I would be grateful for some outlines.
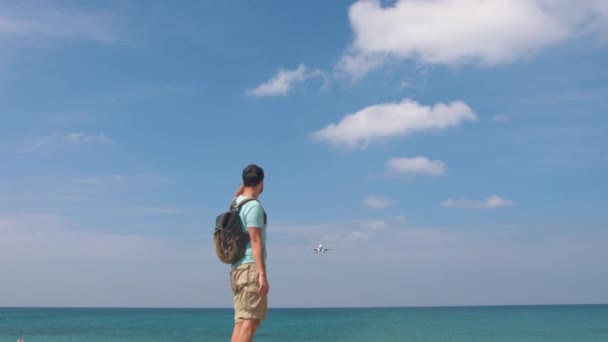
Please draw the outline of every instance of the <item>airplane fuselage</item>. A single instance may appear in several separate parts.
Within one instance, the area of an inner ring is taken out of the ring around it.
[[[322,246],[324,245],[319,245],[315,250],[318,254],[318,252],[324,253],[328,250]]]

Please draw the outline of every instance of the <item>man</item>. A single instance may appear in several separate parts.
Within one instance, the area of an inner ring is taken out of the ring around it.
[[[264,170],[256,165],[249,165],[242,171],[243,184],[235,194],[237,204],[247,198],[257,199],[248,202],[239,208],[239,214],[243,225],[243,230],[249,233],[250,239],[244,257],[233,265],[230,275],[232,290],[234,294],[235,322],[231,342],[247,342],[252,341],[254,335],[262,320],[267,318],[267,296],[269,289],[265,265],[266,253],[266,215],[261,203],[257,200],[264,187]]]

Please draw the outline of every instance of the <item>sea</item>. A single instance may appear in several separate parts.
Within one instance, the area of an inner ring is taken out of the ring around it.
[[[268,320],[263,321],[253,341],[367,341],[474,342],[480,341],[521,342],[563,341],[574,342],[608,342],[608,305],[552,305],[548,306],[425,307],[403,308],[310,308],[302,309],[274,308],[269,311]],[[142,342],[160,342],[229,341],[233,326],[233,309],[146,309],[124,308],[0,308],[0,342],[22,339],[26,342],[117,342],[121,341]]]

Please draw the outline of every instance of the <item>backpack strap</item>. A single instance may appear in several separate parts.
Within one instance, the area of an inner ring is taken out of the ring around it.
[[[234,208],[238,210],[238,209],[246,203],[250,201],[258,201],[258,202],[260,201],[254,198],[246,198],[237,204],[236,202],[236,198],[234,198],[234,199],[231,203],[231,204],[230,208]]]
[[[237,210],[246,203],[250,201],[256,201],[261,202],[257,199],[253,198],[246,198],[237,204],[236,201],[236,197],[235,197],[231,204],[231,209],[233,208]],[[264,224],[267,224],[267,215],[265,211],[264,212]]]

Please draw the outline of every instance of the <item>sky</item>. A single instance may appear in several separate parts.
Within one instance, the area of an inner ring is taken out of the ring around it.
[[[216,259],[212,237],[216,216],[227,209],[245,166],[254,162],[266,170],[265,191],[260,198],[268,215],[267,266],[270,285],[269,307],[357,307],[608,303],[608,219],[606,202],[608,163],[608,4],[602,0],[541,0],[177,1],[0,1],[0,278],[0,306],[153,307],[232,307],[228,266]],[[320,243],[335,250],[320,255],[310,251]]]

